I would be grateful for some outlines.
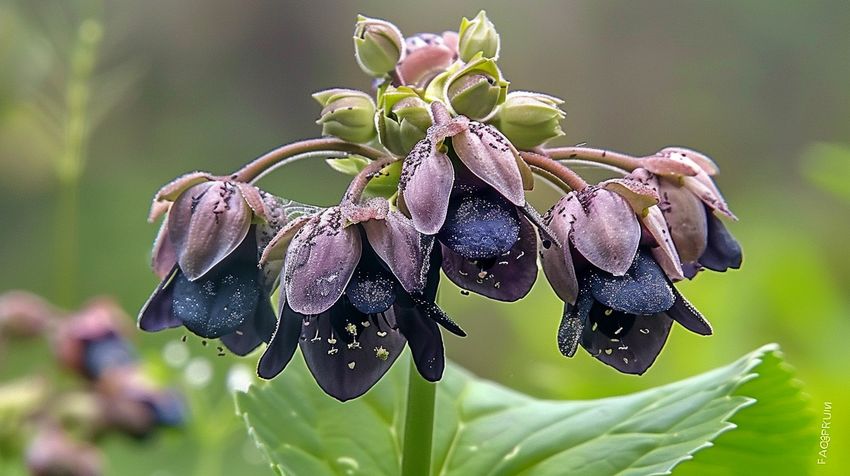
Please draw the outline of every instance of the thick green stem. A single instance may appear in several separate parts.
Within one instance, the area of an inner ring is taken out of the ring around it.
[[[436,388],[436,383],[429,382],[421,377],[412,358],[410,362],[402,458],[402,476],[429,476],[431,469],[432,446],[434,423]]]

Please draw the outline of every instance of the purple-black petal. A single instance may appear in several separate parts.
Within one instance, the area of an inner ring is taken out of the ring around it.
[[[470,259],[479,259],[496,257],[510,251],[519,237],[520,225],[516,207],[500,196],[490,193],[478,195],[465,194],[453,197],[445,223],[438,236],[441,242],[457,254]]]
[[[710,324],[701,313],[674,288],[674,292],[676,299],[676,303],[666,312],[670,317],[687,329],[697,334],[706,336],[712,334],[712,329]]]
[[[595,302],[588,313],[581,339],[581,344],[592,356],[623,373],[641,375],[652,365],[666,342],[673,320],[664,312],[651,315],[636,315],[612,310],[601,303]]]
[[[396,301],[396,282],[392,274],[382,268],[373,252],[368,252],[364,249],[361,259],[345,290],[345,295],[353,306],[363,314],[376,314],[386,311]]]
[[[623,276],[614,276],[601,270],[594,270],[589,273],[588,278],[589,289],[595,299],[603,305],[616,311],[625,312],[632,314],[648,315],[666,311],[673,306],[675,299],[672,288],[665,274],[649,253],[641,249],[635,257],[633,264]]]
[[[537,235],[532,224],[523,215],[518,218],[520,226],[518,238],[510,250],[495,257],[478,259],[466,259],[447,246],[443,249],[442,268],[448,278],[461,288],[498,300],[511,302],[519,300],[530,291],[537,277],[538,269],[536,260],[537,244]]]
[[[287,304],[283,303],[277,326],[269,343],[259,361],[257,373],[261,378],[270,379],[278,375],[291,360],[298,345],[302,326],[303,316],[296,313]]]
[[[396,319],[399,331],[407,338],[416,367],[422,377],[429,381],[434,382],[441,379],[445,366],[445,359],[441,331],[434,320],[426,316],[425,309],[415,305],[411,307],[397,305],[393,308],[396,314]]]
[[[183,324],[173,313],[173,287],[175,275],[180,273],[179,268],[175,264],[171,271],[159,284],[141,310],[138,319],[138,327],[142,330],[150,332],[155,332],[171,328],[179,327]]]
[[[254,315],[247,318],[240,327],[232,333],[224,335],[220,339],[225,346],[233,353],[240,356],[244,356],[250,353],[263,342],[269,342],[276,325],[276,319],[268,297],[261,296]]]
[[[709,209],[706,213],[708,219],[707,236],[708,236],[706,249],[699,260],[699,264],[706,268],[716,271],[723,272],[730,268],[735,269],[741,268],[742,260],[742,249],[739,243],[731,234],[720,219],[715,216]]]
[[[318,316],[310,316],[304,319],[300,341],[300,347],[308,367],[319,385],[326,393],[341,401],[345,401],[358,397],[368,391],[388,370],[404,348],[405,338],[398,330],[392,328],[383,316],[362,314],[343,297],[326,312]]]

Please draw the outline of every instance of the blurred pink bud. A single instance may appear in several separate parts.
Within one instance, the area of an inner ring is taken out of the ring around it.
[[[96,379],[109,369],[135,364],[136,357],[131,345],[126,339],[130,318],[112,298],[99,298],[89,302],[83,309],[63,320],[57,330],[54,342],[55,351],[62,364],[89,378]]]
[[[11,290],[0,295],[0,335],[8,335],[26,337],[38,335],[44,332],[48,328],[50,321],[61,314],[59,310],[54,307],[44,299],[30,292],[19,290]]]
[[[58,475],[71,476],[97,476],[101,474],[103,464],[100,452],[95,447],[73,439],[68,434],[57,428],[50,427],[41,429],[30,443],[25,454],[26,465],[31,474],[35,476],[54,476]]]

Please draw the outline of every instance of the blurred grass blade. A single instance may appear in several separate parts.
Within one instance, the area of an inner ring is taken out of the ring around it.
[[[812,427],[801,396],[775,345],[768,345],[729,365],[682,381],[630,395],[591,401],[542,401],[477,378],[452,365],[438,387],[433,466],[435,475],[487,474],[492,475],[535,474],[628,475],[667,474],[679,463],[697,456],[682,466],[683,474],[732,474],[745,468],[776,468],[775,474],[803,474],[816,437],[805,430]],[[266,454],[278,475],[395,475],[399,473],[406,373],[399,362],[370,393],[357,400],[341,404],[321,393],[299,358],[279,378],[237,395],[238,411],[261,450]]]

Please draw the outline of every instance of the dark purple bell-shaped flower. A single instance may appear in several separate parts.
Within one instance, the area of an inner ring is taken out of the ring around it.
[[[566,303],[558,335],[559,350],[567,357],[573,356],[579,344],[597,359],[623,373],[643,374],[656,359],[668,337],[673,321],[678,322],[689,330],[701,335],[709,335],[713,332],[708,322],[675,288],[649,252],[641,248],[628,271],[620,277],[591,266],[586,267],[579,275],[579,293],[575,304]]]
[[[406,218],[395,212],[382,212],[378,206],[347,214],[366,220],[344,226],[343,209],[336,207],[326,210],[302,227],[291,240],[281,281],[282,285],[280,312],[277,329],[258,366],[258,374],[263,378],[272,378],[283,370],[299,345],[310,371],[325,392],[342,401],[358,397],[367,391],[385,374],[407,343],[411,349],[415,364],[424,378],[434,382],[441,378],[445,363],[442,339],[437,323],[459,335],[465,335],[434,302],[439,278],[439,251],[432,249],[434,239],[418,234]],[[316,266],[308,278],[323,284],[308,291],[297,285],[300,267],[290,266],[290,259]],[[340,273],[351,260],[354,265],[350,273]],[[329,293],[321,292],[325,283],[335,284]],[[341,290],[336,292],[336,279],[343,282]]]
[[[262,342],[268,342],[275,325],[275,319],[258,265],[256,228],[252,227],[247,236],[236,249],[199,279],[189,280],[179,266],[175,265],[158,287],[140,312],[138,324],[142,330],[153,332],[183,326],[202,338],[218,338],[236,355],[246,355]]]

